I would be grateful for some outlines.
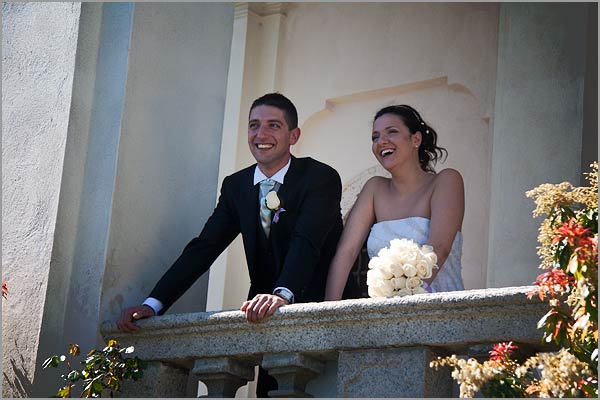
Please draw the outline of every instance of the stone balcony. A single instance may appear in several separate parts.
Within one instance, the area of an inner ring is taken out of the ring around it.
[[[124,334],[118,331],[113,321],[102,324],[102,334],[105,339],[114,338],[124,345],[135,345],[135,355],[150,362],[143,379],[124,386],[124,395],[131,397],[185,397],[189,373],[208,387],[208,397],[233,397],[238,388],[254,378],[255,365],[261,365],[279,380],[279,388],[272,397],[451,397],[455,395],[449,369],[437,371],[429,367],[429,362],[439,355],[486,355],[490,345],[499,341],[512,340],[531,351],[540,350],[542,331],[536,329],[537,321],[547,312],[547,306],[535,299],[528,300],[526,296],[532,286],[483,289],[379,299],[363,299],[299,304],[283,307],[265,322],[250,324],[241,311],[228,311],[167,315],[140,321],[141,330],[133,334]]]

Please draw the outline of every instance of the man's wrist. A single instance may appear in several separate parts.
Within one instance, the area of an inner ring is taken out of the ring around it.
[[[290,304],[293,304],[295,299],[294,298],[294,294],[288,289],[284,287],[278,287],[274,289],[272,294],[277,296],[285,300]]]
[[[163,306],[162,302],[161,302],[157,299],[150,297],[148,297],[142,304],[142,305],[147,306],[153,310],[155,315],[158,315],[161,310],[162,310]]]

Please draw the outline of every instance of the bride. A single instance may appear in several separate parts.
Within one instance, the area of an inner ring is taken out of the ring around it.
[[[428,291],[433,292],[463,290],[460,261],[462,245],[461,227],[464,213],[464,186],[460,173],[453,169],[444,169],[437,174],[432,167],[447,150],[437,146],[437,134],[421,117],[415,109],[407,105],[394,105],[379,110],[374,117],[372,136],[372,150],[379,163],[391,174],[391,178],[376,176],[366,181],[349,215],[328,274],[325,300],[337,300],[341,299],[350,270],[368,234],[367,249],[370,258],[376,256],[380,249],[389,246],[391,238],[409,238],[420,244],[432,245],[437,256],[439,268],[434,270],[431,278],[425,280]]]

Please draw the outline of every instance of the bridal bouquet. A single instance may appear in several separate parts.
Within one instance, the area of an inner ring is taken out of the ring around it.
[[[437,258],[432,246],[425,245],[421,246],[409,239],[392,239],[389,247],[383,248],[379,251],[377,256],[372,258],[368,264],[367,281],[369,297],[378,297],[401,296],[422,293],[427,293],[423,280],[431,277],[433,268],[437,268]]]

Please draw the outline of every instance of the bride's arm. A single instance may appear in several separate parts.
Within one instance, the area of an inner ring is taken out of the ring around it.
[[[358,197],[349,214],[336,250],[336,253],[331,263],[328,275],[326,287],[325,300],[340,300],[342,296],[348,277],[350,271],[375,220],[373,197],[374,188],[377,178],[371,178],[363,187]]]
[[[433,247],[438,259],[438,268],[442,266],[446,260],[451,250],[452,245],[457,232],[461,230],[464,213],[464,186],[462,177],[459,172],[453,169],[445,169],[438,174],[431,199],[431,210],[430,227],[428,244]],[[425,281],[432,283],[440,269],[433,270],[433,276],[429,279]]]

